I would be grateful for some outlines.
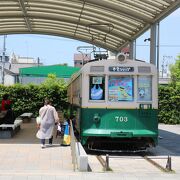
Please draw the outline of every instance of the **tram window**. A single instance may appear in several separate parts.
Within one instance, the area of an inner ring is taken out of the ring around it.
[[[90,89],[89,95],[89,99],[92,100],[104,100],[105,98],[105,77],[103,76],[90,76],[90,85],[89,89]]]
[[[133,81],[133,77],[131,76],[111,76],[109,77],[108,86],[108,100],[112,102],[125,101],[133,101],[134,99],[134,94],[133,90],[134,88]]]
[[[138,91],[137,98],[138,96],[138,101],[152,101],[152,77],[150,76],[138,76],[138,88],[137,93]]]

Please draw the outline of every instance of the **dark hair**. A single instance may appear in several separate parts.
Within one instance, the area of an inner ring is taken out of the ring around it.
[[[70,115],[70,118],[71,120],[75,118],[75,116],[74,115]]]
[[[46,98],[44,101],[45,106],[46,105],[51,104],[51,101],[50,100]]]

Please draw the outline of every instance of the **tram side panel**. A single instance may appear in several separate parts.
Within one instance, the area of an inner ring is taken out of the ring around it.
[[[71,107],[70,108],[71,114],[74,114],[75,116],[76,121],[75,125],[77,130],[80,132],[80,126],[81,114],[80,116],[81,112],[81,107],[82,91],[82,75],[80,74],[73,79],[72,80],[68,86],[68,102],[69,102]]]

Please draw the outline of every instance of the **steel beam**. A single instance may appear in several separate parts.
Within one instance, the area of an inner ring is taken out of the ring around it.
[[[130,42],[129,49],[129,54],[130,52],[129,57],[129,58],[135,60],[136,58],[136,40],[134,40]]]
[[[150,63],[151,63],[155,65],[156,65],[156,52],[157,40],[156,36],[157,38],[157,33],[156,29],[157,25],[155,22],[151,27],[151,31],[150,44]]]
[[[27,27],[30,32],[32,31],[31,24],[29,18],[27,14],[26,8],[24,2],[24,0],[18,0],[19,2],[19,4],[22,10],[24,17],[25,22]]]

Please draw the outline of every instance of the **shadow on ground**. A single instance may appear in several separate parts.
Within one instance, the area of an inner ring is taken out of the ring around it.
[[[113,153],[105,152],[101,153],[97,152],[87,152],[90,154],[104,155],[106,154],[122,156],[127,155],[129,156],[134,155],[142,155],[169,156],[167,155],[174,156],[180,156],[180,134],[178,134],[171,132],[167,130],[159,129],[159,134],[158,145],[156,148],[148,149],[146,152],[142,153],[123,153],[125,152],[117,153]],[[37,130],[36,126],[35,119],[33,119],[28,123],[23,123],[21,129],[13,138],[9,139],[0,139],[0,144],[40,144],[39,139],[36,138],[36,134]],[[53,144],[60,144],[60,140],[61,141],[60,137],[58,137],[53,139]]]
[[[171,132],[167,130],[165,130],[159,129],[159,133],[158,144],[155,148],[150,148],[143,152],[105,152],[91,151],[87,151],[88,154],[95,155],[105,155],[107,154],[111,156],[140,156],[138,155],[143,156],[180,156],[180,134],[178,134]]]
[[[21,130],[11,138],[9,139],[0,139],[0,144],[38,144],[40,143],[39,139],[36,138],[37,129],[35,119],[32,119],[30,122],[26,123],[22,123],[21,128]],[[53,139],[53,144],[60,144],[60,137],[58,137]],[[55,135],[54,136],[55,138]]]
[[[159,129],[159,146],[166,149],[171,152],[171,156],[172,155],[180,156],[180,134],[178,134],[165,130]]]

